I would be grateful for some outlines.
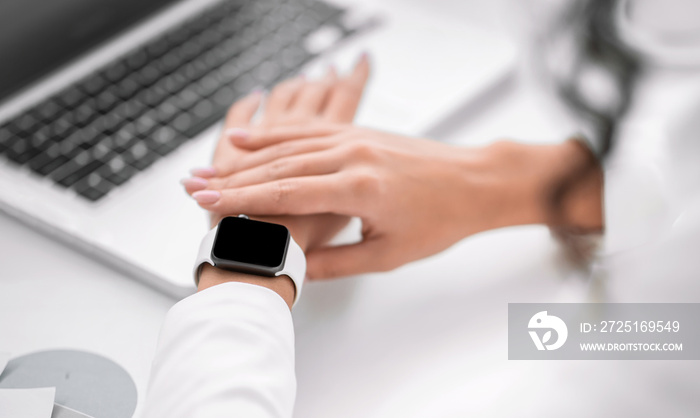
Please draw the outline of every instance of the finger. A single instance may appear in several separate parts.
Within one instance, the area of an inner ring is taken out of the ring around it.
[[[228,111],[225,123],[226,128],[243,128],[247,127],[260,106],[262,98],[262,90],[256,90],[234,103],[232,107]]]
[[[199,177],[192,177],[190,178],[186,178],[181,180],[181,184],[185,187],[186,192],[190,195],[195,192],[206,189],[209,186],[211,179],[207,179]]]
[[[313,117],[320,114],[326,101],[330,90],[337,81],[338,78],[335,70],[332,66],[327,72],[325,76],[319,80],[305,83],[304,87],[299,91],[289,109],[289,115],[290,119],[302,120]]]
[[[378,239],[373,239],[355,244],[332,247],[326,247],[311,251],[307,255],[307,275],[311,280],[328,279],[386,270],[384,264],[381,258],[386,252],[381,247],[382,242]]]
[[[335,137],[321,137],[317,138],[303,139],[276,144],[248,154],[240,157],[234,162],[227,167],[227,172],[223,172],[219,173],[219,177],[225,177],[240,171],[247,170],[282,158],[321,151],[334,147],[340,140]]]
[[[328,101],[323,112],[323,119],[334,122],[350,123],[354,118],[370,74],[370,66],[367,54],[363,54],[356,65],[353,71],[349,76],[338,81],[331,90],[329,96]]]
[[[348,127],[345,125],[326,123],[309,124],[273,127],[256,127],[246,130],[233,130],[228,132],[230,141],[237,147],[253,150],[259,149],[283,142],[297,139],[319,137],[333,135]]]
[[[266,100],[264,113],[261,121],[261,125],[271,124],[280,119],[288,110],[294,99],[305,83],[303,76],[299,76],[285,81],[275,87],[269,95]]]
[[[203,169],[197,169],[193,170],[193,174],[197,176],[206,178],[211,177],[222,170],[226,169],[232,149],[232,144],[226,139],[230,134],[231,130],[241,129],[241,127],[247,127],[250,123],[251,119],[257,111],[260,105],[262,97],[262,91],[257,90],[236,102],[228,111],[223,132],[224,137],[219,140],[215,149],[212,167],[208,167]]]
[[[204,190],[193,193],[192,197],[204,208],[214,213],[238,213],[272,215],[301,215],[319,213],[332,213],[345,214],[351,216],[355,215],[355,205],[358,200],[345,190],[343,178],[337,174],[306,177],[279,180],[272,182],[235,189],[227,189],[219,191],[209,190]]]
[[[226,178],[211,179],[208,183],[208,190],[218,190],[243,187],[282,179],[335,173],[342,167],[344,159],[342,154],[336,150],[329,150],[277,159],[266,164],[260,165],[250,169],[238,172]],[[200,187],[201,183],[195,178],[187,179],[192,187]]]

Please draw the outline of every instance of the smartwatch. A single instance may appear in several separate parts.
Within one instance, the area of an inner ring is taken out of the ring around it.
[[[300,247],[293,239],[287,228],[282,225],[249,219],[245,214],[237,217],[227,217],[222,219],[216,227],[209,231],[202,241],[194,269],[195,284],[198,284],[202,264],[207,263],[215,267],[238,272],[270,277],[286,275],[292,279],[296,289],[294,303],[299,299],[306,271],[306,261],[304,253]]]

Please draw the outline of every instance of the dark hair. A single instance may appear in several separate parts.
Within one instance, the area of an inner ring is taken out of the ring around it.
[[[572,31],[571,35],[575,46],[575,62],[568,78],[558,80],[557,89],[564,102],[581,118],[583,123],[588,124],[596,138],[590,138],[599,144],[599,157],[604,158],[610,151],[614,143],[618,123],[626,113],[632,100],[635,84],[640,71],[640,59],[621,39],[618,28],[615,23],[617,15],[621,9],[621,0],[588,0],[586,1],[574,1],[570,10],[566,13],[555,31]],[[581,73],[592,66],[607,75],[612,82],[611,86],[615,89],[615,100],[604,107],[589,102],[581,90]]]
[[[585,266],[591,254],[585,240],[580,242],[575,238],[590,231],[565,230],[558,226],[563,225],[561,206],[567,191],[579,181],[591,174],[593,170],[600,170],[600,163],[607,157],[614,146],[620,120],[624,117],[633,98],[635,84],[640,72],[640,61],[634,52],[621,39],[616,23],[617,14],[621,11],[621,0],[586,0],[573,3],[549,34],[553,37],[561,36],[568,40],[573,60],[565,74],[561,74],[555,80],[556,91],[585,127],[590,141],[597,145],[598,160],[592,154],[590,160],[575,168],[569,176],[564,179],[550,191],[549,198],[551,203],[550,224],[553,234],[568,244],[566,248],[571,259]],[[611,90],[611,99],[603,103],[592,100],[584,79],[586,72],[592,70],[602,74],[608,81],[606,89]],[[554,45],[557,38],[551,38]]]

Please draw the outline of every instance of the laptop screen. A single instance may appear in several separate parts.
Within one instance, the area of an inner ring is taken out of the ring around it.
[[[0,101],[28,84],[145,17],[166,4],[174,2],[174,0],[0,0]]]

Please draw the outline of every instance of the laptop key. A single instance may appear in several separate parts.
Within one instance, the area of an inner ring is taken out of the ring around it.
[[[52,99],[40,105],[37,109],[37,113],[42,120],[51,121],[55,119],[57,115],[63,111],[63,109],[56,99]]]
[[[178,115],[174,120],[172,124],[173,128],[182,133],[185,134],[192,128],[194,121],[192,117],[189,113],[185,112]]]
[[[81,167],[78,167],[75,171],[58,181],[58,185],[59,184],[63,186],[68,187],[74,184],[78,181],[99,168],[104,164],[102,161],[94,160]]]
[[[16,124],[17,129],[21,132],[30,132],[34,130],[39,121],[35,116],[28,112],[26,112],[18,118]]]
[[[137,169],[127,164],[121,155],[117,155],[105,166],[99,170],[100,175],[102,176],[111,183],[115,185],[121,185],[134,176],[138,171]]]
[[[155,131],[143,141],[152,150],[162,156],[171,152],[183,143],[185,142],[186,138],[169,127],[165,126]]]
[[[79,127],[86,126],[96,118],[99,114],[96,110],[96,104],[93,99],[88,100],[90,101],[84,103],[73,111],[74,115],[75,124]]]
[[[96,95],[100,93],[109,83],[102,75],[98,74],[94,74],[83,81],[80,86],[84,92],[90,95]]]
[[[71,109],[79,105],[86,96],[84,92],[76,86],[73,86],[59,93],[57,96],[57,101],[67,108]]]
[[[32,146],[38,149],[44,149],[48,147],[51,143],[50,126],[43,126],[31,135],[31,142]]]
[[[64,156],[50,157],[46,154],[40,154],[29,162],[27,165],[30,169],[38,174],[43,175],[47,175],[67,162],[69,158]]]
[[[103,91],[100,95],[96,97],[96,103],[98,111],[103,114],[107,112],[113,108],[118,103],[119,99],[116,95],[109,91]]]
[[[160,71],[153,64],[149,64],[143,68],[134,76],[133,81],[134,81],[142,86],[149,86],[159,80],[161,75]]]
[[[206,119],[210,117],[215,111],[214,105],[209,99],[204,99],[197,103],[194,107],[192,112],[196,118],[201,119]]]
[[[65,154],[61,152],[61,146],[57,143],[53,143],[41,153],[29,161],[26,165],[33,171],[44,176],[49,174],[69,161],[77,153],[77,149]]]
[[[77,182],[73,187],[78,194],[93,202],[98,200],[111,191],[116,186],[104,178],[96,172],[94,172]]]
[[[123,100],[129,99],[135,95],[141,88],[141,85],[135,80],[131,78],[126,78],[119,83],[116,87],[116,93],[119,98]]]
[[[113,137],[114,150],[121,152],[126,150],[131,147],[137,142],[139,141],[139,137],[136,134],[136,126],[132,123],[128,123],[122,127],[119,131],[114,134]]]
[[[163,37],[156,40],[150,44],[146,46],[146,50],[151,58],[157,58],[167,52],[169,48],[169,44],[167,40]]]
[[[4,152],[10,145],[11,141],[14,137],[14,135],[10,130],[6,124],[5,126],[1,127],[0,128],[0,153]]]
[[[150,150],[143,141],[140,141],[123,154],[122,154],[126,163],[139,170],[143,170],[153,164],[158,157],[158,154]]]
[[[141,69],[148,61],[148,56],[147,52],[143,49],[139,49],[129,54],[126,58],[126,64],[132,71]]]
[[[119,81],[128,74],[128,70],[127,66],[126,66],[123,61],[118,61],[109,66],[104,72],[105,77],[107,81],[111,83],[115,83]]]
[[[164,124],[170,122],[175,116],[179,112],[179,108],[173,104],[169,100],[160,104],[156,110],[156,117],[159,123]]]
[[[51,174],[51,178],[57,183],[66,187],[70,186],[86,175],[98,168],[103,162],[92,160],[89,151],[85,150],[79,152],[76,156],[60,167]],[[72,149],[69,153],[73,151]]]
[[[176,101],[173,103],[182,110],[188,110],[201,98],[199,94],[197,94],[197,88],[195,84],[182,91],[176,96]]]
[[[6,154],[9,159],[14,162],[20,164],[24,164],[32,158],[37,155],[37,151],[31,146],[30,141],[28,137],[16,137],[11,146],[7,149]]]

